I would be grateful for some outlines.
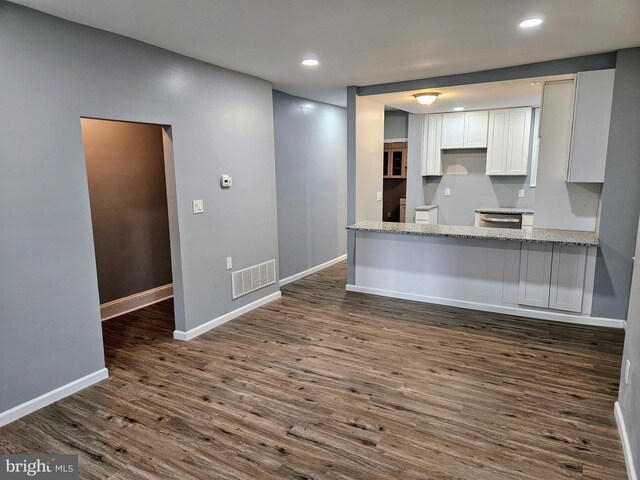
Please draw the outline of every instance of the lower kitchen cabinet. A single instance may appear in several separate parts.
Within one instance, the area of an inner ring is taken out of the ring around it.
[[[574,245],[523,243],[521,248],[520,269],[520,278],[518,292],[518,303],[522,305],[573,312],[581,312],[583,308],[583,301],[585,289],[585,276],[587,264],[587,247]]]

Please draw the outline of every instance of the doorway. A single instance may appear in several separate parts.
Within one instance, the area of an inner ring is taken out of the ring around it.
[[[172,159],[171,142],[167,140],[170,131],[161,125],[89,118],[81,118],[81,124],[89,193],[101,316],[104,326],[112,319],[124,324],[130,320],[142,321],[140,312],[143,308],[161,311],[169,336],[175,325],[173,310],[173,281],[167,177],[173,180],[173,172],[165,171],[165,157]]]

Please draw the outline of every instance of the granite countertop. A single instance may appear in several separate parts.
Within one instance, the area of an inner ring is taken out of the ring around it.
[[[581,246],[599,246],[599,240],[594,232],[539,228],[527,229],[506,229],[482,227],[442,225],[432,225],[409,223],[403,223],[372,221],[365,221],[346,227],[348,230],[430,236],[437,236],[499,240],[506,240],[522,242],[545,243],[554,243]]]
[[[416,207],[415,206],[415,211],[428,211],[438,207],[438,205],[424,205]]]
[[[479,208],[474,211],[478,213],[489,214],[532,214],[534,213],[533,209],[529,208],[501,208],[497,207],[493,208],[490,207],[486,208]]]

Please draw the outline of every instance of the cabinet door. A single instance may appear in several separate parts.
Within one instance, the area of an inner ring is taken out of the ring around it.
[[[390,151],[391,158],[390,161],[390,167],[391,171],[389,176],[393,178],[405,178],[404,172],[405,168],[404,153],[403,149],[394,149]]]
[[[518,304],[545,308],[549,307],[551,275],[552,259],[553,253],[552,244],[540,243],[522,243],[521,251],[520,274],[518,297]]]
[[[585,280],[585,276],[587,253],[587,247],[556,244],[553,248],[553,255],[550,288],[549,307],[555,309],[576,312],[581,312]]]
[[[452,113],[442,114],[442,139],[441,148],[445,149],[450,148],[464,148],[464,138],[465,112],[461,113]]]
[[[465,112],[464,117],[464,133],[463,144],[465,148],[487,148],[487,142],[488,116],[488,111],[476,111],[472,112]]]
[[[383,153],[383,177],[388,177],[389,173],[389,160],[390,154],[389,156],[390,151],[385,149]]]
[[[486,167],[486,175],[504,175],[506,170],[507,160],[509,129],[509,109],[502,109],[500,110],[493,110],[489,112],[489,120]]]
[[[567,180],[569,182],[603,182],[604,178],[611,112],[615,69],[579,72],[576,77],[576,87],[574,103],[574,117]]]
[[[427,121],[425,122],[426,132],[425,138],[426,140],[426,149],[425,161],[423,165],[423,176],[438,176],[442,175],[441,147],[442,129],[442,114],[432,114],[427,116]]]
[[[528,164],[530,148],[532,115],[532,109],[528,107],[522,108],[509,109],[509,124],[507,157],[506,171],[506,175],[527,175],[528,171]]]

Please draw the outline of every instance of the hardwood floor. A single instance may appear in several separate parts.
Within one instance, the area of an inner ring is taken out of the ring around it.
[[[135,479],[139,478],[262,479],[274,478],[357,479],[622,479],[626,477],[623,455],[613,415],[618,386],[623,337],[621,331],[538,321],[345,292],[346,269],[344,262],[282,288],[284,297],[186,343],[172,340],[172,303],[167,301],[104,323],[105,350],[111,378],[0,429],[0,452],[79,453],[81,478]]]

